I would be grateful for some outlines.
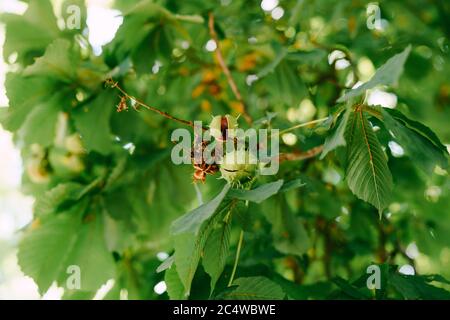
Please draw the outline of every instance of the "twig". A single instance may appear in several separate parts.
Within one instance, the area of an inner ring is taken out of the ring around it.
[[[304,152],[283,153],[279,155],[279,159],[280,163],[284,161],[297,161],[304,160],[315,157],[316,156],[321,153],[323,149],[323,145],[320,145]]]
[[[208,22],[211,38],[216,42],[216,48],[215,53],[219,64],[221,68],[227,79],[228,83],[236,98],[243,106],[243,116],[247,123],[250,124],[252,123],[252,119],[246,110],[244,102],[241,94],[234,80],[228,67],[225,62],[221,51],[217,34],[214,27],[214,16],[211,11],[209,14],[209,24]]]
[[[178,118],[156,108],[148,105],[138,99],[134,97],[129,95],[126,91],[119,86],[117,82],[116,83],[113,79],[109,79],[105,82],[112,87],[110,88],[114,88],[120,91],[126,99],[128,99],[133,102],[149,110],[159,114],[164,117],[171,120],[187,125],[193,128],[194,128],[194,123],[191,121],[186,120]],[[121,99],[121,104],[123,104],[125,100]],[[123,106],[119,109],[123,110]]]

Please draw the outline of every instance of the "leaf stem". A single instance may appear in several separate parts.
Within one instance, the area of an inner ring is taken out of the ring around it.
[[[174,17],[176,20],[181,21],[193,23],[198,24],[203,24],[204,22],[204,20],[202,16],[198,15],[187,15],[175,14]]]
[[[228,285],[228,287],[232,285],[237,268],[240,255],[240,253],[242,246],[244,236],[244,232],[242,229],[240,232],[239,241],[238,243],[236,255],[232,272]]]
[[[304,123],[299,124],[289,128],[283,130],[279,132],[279,134],[280,136],[286,133],[302,127],[304,127],[315,124],[325,121],[329,119],[329,117],[325,117],[323,118],[322,118],[311,121]]]

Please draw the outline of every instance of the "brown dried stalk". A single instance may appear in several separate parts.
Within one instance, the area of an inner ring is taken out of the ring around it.
[[[247,113],[245,105],[241,94],[234,80],[228,67],[225,62],[221,51],[219,42],[217,34],[214,27],[214,16],[211,11],[209,14],[209,19],[208,23],[211,37],[215,42],[217,47],[215,51],[216,57],[221,68],[227,79],[229,85],[233,93],[238,101],[242,104],[243,108],[243,116],[247,123],[251,125],[252,120],[251,116]]]
[[[323,149],[323,145],[321,145],[308,150],[303,152],[283,153],[279,155],[279,159],[280,163],[284,161],[297,161],[304,160],[315,157],[321,153]]]

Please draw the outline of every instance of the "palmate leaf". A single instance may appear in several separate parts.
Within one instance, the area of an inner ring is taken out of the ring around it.
[[[75,120],[75,125],[81,135],[81,138],[85,147],[90,151],[96,151],[102,154],[107,154],[111,152],[113,147],[113,141],[110,124],[110,118],[114,108],[115,102],[115,97],[107,92],[105,91],[97,97],[91,103],[84,107],[78,109],[72,113],[73,117]]]
[[[274,243],[274,247],[280,252],[287,255],[294,255],[301,256],[310,248],[310,241],[309,239],[301,218],[295,216],[289,206],[284,196],[278,194],[278,196],[268,201],[263,204],[265,218],[272,224],[272,232]]]
[[[437,135],[429,128],[423,124],[417,121],[410,119],[403,114],[399,111],[395,109],[390,109],[384,108],[382,113],[389,114],[398,121],[402,122],[405,126],[421,135],[435,145],[435,147],[442,151],[443,153],[448,155],[447,149],[442,143]]]
[[[174,259],[178,275],[184,287],[183,297],[189,296],[192,282],[200,260],[203,238],[200,234],[198,238],[192,233],[184,233],[182,234],[178,234],[173,237],[174,247],[175,248]]]
[[[279,190],[278,192],[281,193],[296,189],[297,188],[299,188],[304,186],[307,184],[301,178],[297,178],[286,182],[284,182],[282,186]]]
[[[219,207],[228,192],[230,188],[230,184],[226,184],[221,192],[212,200],[202,205],[188,213],[179,218],[172,223],[171,229],[171,233],[174,234],[190,233],[197,234],[203,222],[209,219]]]
[[[331,151],[341,146],[346,146],[345,134],[345,130],[347,126],[348,120],[351,113],[351,109],[349,107],[338,121],[338,126],[332,134],[326,138],[324,145],[323,150],[320,157],[321,160]]]
[[[167,286],[167,292],[171,300],[181,300],[186,298],[184,294],[184,287],[178,275],[176,268],[174,265],[171,267],[165,272],[164,279]]]
[[[77,64],[77,60],[75,57],[72,45],[68,40],[62,39],[57,39],[47,47],[44,55],[36,59],[33,65],[28,66],[24,71],[24,76],[41,76],[54,78],[65,81],[70,81],[75,78]]]
[[[428,174],[432,173],[436,165],[445,168],[448,166],[448,153],[446,147],[442,144],[437,136],[427,127],[415,121],[409,119],[396,110],[381,108],[383,119],[386,126],[393,136],[404,149],[406,153],[411,159],[417,165]]]
[[[430,279],[426,276],[410,275],[406,275],[395,273],[391,275],[389,280],[391,285],[407,300],[414,299],[423,299],[442,300],[446,300],[450,299],[450,292],[442,288],[436,287],[428,283],[435,279]]]
[[[347,157],[346,180],[351,191],[359,198],[375,206],[381,212],[389,204],[390,192],[393,186],[392,177],[387,164],[387,159],[375,134],[370,124],[361,108],[356,108],[351,115],[346,129]]]
[[[28,230],[19,245],[18,260],[20,266],[23,273],[33,278],[38,287],[41,294],[45,293],[51,285],[59,276],[61,272],[65,272],[64,267],[64,262],[67,252],[71,247],[76,238],[76,231],[80,224],[79,214],[61,214],[52,218],[44,223],[36,222],[37,226]]]
[[[115,264],[112,256],[108,250],[105,239],[104,224],[101,214],[97,212],[86,217],[81,226],[77,232],[76,239],[71,250],[67,251],[67,256],[64,262],[64,269],[58,280],[59,284],[64,286],[70,275],[66,271],[69,266],[78,266],[81,272],[80,279],[80,290],[85,291],[96,291],[105,283],[110,279],[115,278]]]
[[[103,224],[100,213],[96,210],[86,219],[82,220],[87,205],[85,201],[73,206],[69,211],[47,216],[41,220],[37,220],[31,228],[27,230],[19,246],[18,258],[22,271],[27,275],[33,278],[37,285],[41,294],[45,293],[53,282],[57,281],[60,286],[65,286],[71,274],[67,272],[69,266],[78,266],[80,271],[80,290],[85,291],[97,290],[103,283],[114,277],[115,267],[113,257],[107,250],[104,237]]]
[[[98,178],[87,185],[83,185],[79,183],[75,182],[71,182],[61,183],[51,189],[47,191],[40,197],[36,201],[34,207],[34,213],[35,217],[38,217],[50,214],[58,211],[59,207],[69,202],[75,202],[79,201],[84,196],[99,185],[102,181],[102,179]]]
[[[337,277],[333,279],[333,283],[337,285],[342,292],[337,292],[333,293],[332,295],[333,298],[333,294],[335,295],[334,297],[338,296],[344,293],[344,297],[348,296],[349,298],[356,299],[369,299],[371,295],[369,295],[365,292],[366,288],[359,288],[355,286],[355,285],[340,277]]]
[[[278,192],[283,185],[283,181],[281,179],[275,182],[265,184],[251,190],[235,189],[230,190],[228,194],[229,197],[234,198],[241,200],[251,201],[256,203],[260,203],[272,196],[278,193]]]
[[[72,199],[77,200],[79,199],[79,195],[83,189],[83,185],[73,182],[69,182],[67,183],[63,183],[58,185],[52,189],[48,190],[46,193],[36,200],[34,207],[34,215],[37,217],[52,213],[57,209],[59,205],[65,201]]]
[[[174,262],[174,256],[172,255],[166,259],[160,264],[156,270],[157,273],[159,273],[164,271],[172,267],[172,266]]]
[[[54,81],[49,79],[33,78],[24,78],[21,74],[11,73],[6,74],[5,86],[9,102],[9,107],[5,118],[2,122],[6,129],[13,131],[15,131],[20,128],[23,123],[35,106],[54,93]],[[27,94],[23,94],[25,91]]]
[[[230,189],[230,185],[226,184],[221,192],[212,200],[202,205],[181,217],[172,223],[171,230],[175,249],[174,258],[177,271],[185,289],[185,296],[189,296],[192,281],[198,266],[203,248],[214,227],[222,216],[221,214],[228,210],[229,205],[222,206],[221,210],[218,210],[223,200]]]
[[[188,233],[177,234],[173,237],[175,250],[174,257],[175,263],[179,277],[185,288],[184,295],[185,297],[189,296],[192,282],[200,260],[201,255],[207,240],[210,236],[218,220],[219,220],[224,216],[220,214],[228,210],[229,206],[225,206],[218,214],[205,222],[198,234]]]
[[[4,56],[6,61],[13,52],[18,52],[18,61],[27,60],[28,63],[29,53],[35,54],[44,50],[49,43],[58,36],[59,32],[56,21],[51,2],[48,0],[31,0],[26,11],[23,16],[12,14],[5,14],[1,15],[1,19],[6,25],[6,34],[4,48]]]
[[[37,143],[44,147],[52,145],[56,132],[58,115],[61,109],[61,105],[67,101],[62,94],[58,93],[52,97],[47,102],[43,102],[33,108],[20,128],[19,135],[26,144],[30,144]]]
[[[272,281],[267,278],[258,276],[259,277],[250,277],[238,278],[232,283],[238,287],[228,292],[224,293],[224,298],[228,300],[280,300],[285,297],[285,293],[279,285]]]
[[[203,257],[203,266],[206,272],[210,275],[211,279],[211,292],[213,291],[216,283],[223,271],[226,263],[227,258],[229,254],[230,238],[230,224],[226,221],[222,222],[212,232],[206,241]]]
[[[410,45],[400,53],[396,55],[391,58],[377,70],[373,77],[367,82],[363,84],[358,87],[347,92],[341,97],[336,101],[340,103],[359,96],[365,93],[367,89],[371,89],[379,85],[395,85],[403,72],[405,62],[408,57],[411,50],[411,46]]]

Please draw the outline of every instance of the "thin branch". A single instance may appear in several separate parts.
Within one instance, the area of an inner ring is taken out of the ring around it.
[[[221,68],[227,79],[228,83],[236,98],[243,106],[243,116],[247,123],[250,124],[252,123],[252,119],[248,113],[247,113],[245,105],[241,94],[234,80],[228,67],[225,62],[221,51],[219,42],[217,34],[214,27],[214,16],[211,11],[209,14],[209,21],[208,26],[209,24],[210,35],[216,44],[216,48],[215,53],[219,64]]]
[[[191,121],[186,120],[178,118],[156,108],[148,105],[133,96],[129,95],[126,91],[119,86],[117,82],[116,83],[113,79],[109,79],[107,80],[106,81],[106,85],[107,84],[121,92],[123,96],[118,108],[119,112],[127,108],[122,105],[127,102],[123,99],[123,97],[124,97],[148,110],[155,112],[166,118],[189,126],[193,128],[194,128],[194,123]]]
[[[323,145],[321,145],[308,150],[303,152],[283,153],[279,155],[279,159],[280,163],[286,161],[297,161],[309,159],[314,157],[318,155],[322,152],[323,149]]]

